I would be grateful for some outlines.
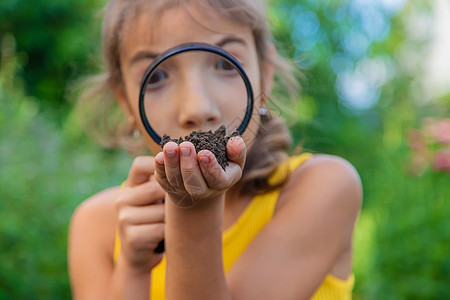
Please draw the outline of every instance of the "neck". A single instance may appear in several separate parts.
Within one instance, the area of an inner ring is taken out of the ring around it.
[[[227,192],[225,196],[224,217],[223,230],[228,229],[239,217],[253,197],[252,195],[246,195],[239,192],[239,189],[233,188]]]

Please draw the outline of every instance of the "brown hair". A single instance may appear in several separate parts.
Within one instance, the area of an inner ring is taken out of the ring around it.
[[[82,96],[78,104],[79,111],[82,115],[86,131],[103,145],[109,147],[123,147],[132,153],[143,153],[146,149],[142,139],[133,138],[133,128],[119,111],[114,92],[123,86],[120,63],[120,56],[123,24],[140,12],[144,5],[148,5],[149,0],[110,0],[106,7],[103,25],[103,53],[106,68],[105,73],[92,78],[87,81],[86,91]],[[252,147],[248,155],[242,178],[237,186],[238,190],[243,193],[254,194],[272,190],[284,184],[287,177],[276,183],[269,184],[268,180],[270,176],[281,163],[287,159],[287,151],[291,145],[291,139],[285,121],[269,109],[266,115],[261,117],[259,129]],[[269,62],[275,66],[277,81],[283,85],[287,90],[291,100],[297,98],[298,85],[294,72],[293,64],[278,56],[274,61],[268,53],[269,46],[273,43],[262,0],[195,0],[196,4],[201,5],[203,9],[210,9],[229,20],[248,26],[252,29],[255,44],[260,65],[265,62]],[[183,5],[190,1],[182,0],[153,0],[152,9],[155,14],[155,7],[161,9],[166,6]],[[267,98],[267,95],[260,95]]]

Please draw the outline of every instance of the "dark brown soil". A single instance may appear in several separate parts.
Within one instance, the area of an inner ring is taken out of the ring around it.
[[[230,136],[226,136],[226,130],[224,124],[214,132],[210,130],[205,132],[203,131],[194,131],[187,136],[183,138],[173,139],[165,133],[163,137],[160,145],[163,147],[167,142],[171,141],[179,144],[185,141],[190,141],[195,147],[197,153],[202,150],[210,150],[215,156],[218,162],[224,170],[228,164],[228,160],[226,148],[226,144],[231,137],[238,135],[237,131],[232,133]]]

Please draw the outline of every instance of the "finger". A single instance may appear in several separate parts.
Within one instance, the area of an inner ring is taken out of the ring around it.
[[[157,247],[159,242],[164,239],[165,225],[164,223],[155,223],[151,224],[148,224],[129,226],[124,229],[121,236],[121,240],[125,242],[134,249],[146,251],[147,250],[153,250]]]
[[[234,162],[238,164],[239,165],[241,169],[243,169],[245,164],[246,158],[246,150],[247,152],[246,146],[244,141],[241,137],[237,136],[233,136],[235,137],[230,138],[227,143],[227,155],[229,160]]]
[[[204,179],[201,171],[198,164],[196,151],[194,145],[190,142],[184,142],[179,145],[180,153],[180,168],[185,190],[192,196],[195,197],[203,195],[207,191],[208,187]]]
[[[157,223],[164,223],[165,217],[165,209],[164,204],[153,204],[155,205],[142,206],[138,207],[134,206],[129,206],[119,212],[118,218],[119,224],[130,225],[139,225]]]
[[[167,181],[167,185],[168,183],[166,176],[164,162],[164,154],[163,152],[159,152],[155,157],[155,173],[156,177],[162,180]]]
[[[165,192],[157,182],[148,182],[132,188],[128,188],[128,187],[121,191],[116,200],[116,204],[118,208],[125,206],[139,206],[152,204],[163,200],[165,196]]]
[[[166,176],[165,169],[164,158],[164,154],[165,153],[161,152],[155,156],[155,176],[153,177],[155,181],[157,181],[161,188],[165,190],[167,192],[172,193],[178,191],[173,187],[172,187],[168,180]]]
[[[174,188],[178,190],[183,190],[183,182],[180,171],[179,160],[178,145],[173,142],[169,142],[163,147],[164,159],[165,176],[170,185]]]
[[[237,182],[240,178],[242,173],[239,165],[235,163],[231,162],[229,166],[228,165],[225,172],[217,161],[214,155],[211,151],[207,150],[203,150],[198,153],[198,158],[201,170],[204,178],[209,188],[220,190],[227,189]]]
[[[141,184],[145,182],[149,181],[150,177],[154,172],[154,158],[150,156],[137,156],[134,160],[130,169],[126,182],[125,186],[129,187],[133,187]]]

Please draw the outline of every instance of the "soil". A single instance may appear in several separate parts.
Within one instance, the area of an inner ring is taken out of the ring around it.
[[[167,142],[171,141],[179,144],[184,141],[188,141],[192,143],[195,147],[197,153],[202,150],[210,150],[215,156],[218,162],[224,170],[228,164],[228,160],[226,148],[226,145],[229,139],[234,136],[239,135],[237,131],[233,132],[230,136],[226,136],[226,129],[224,125],[222,125],[215,131],[194,131],[189,134],[183,138],[173,139],[168,135],[164,133],[162,140],[160,144],[163,147]]]

